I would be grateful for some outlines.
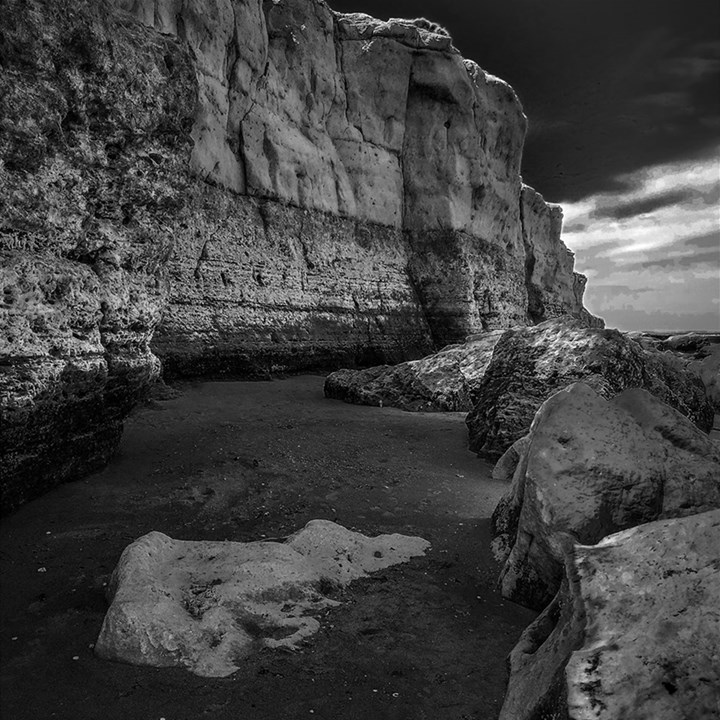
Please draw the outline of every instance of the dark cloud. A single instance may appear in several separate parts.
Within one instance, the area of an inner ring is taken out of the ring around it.
[[[704,265],[711,265],[720,266],[720,246],[716,249],[695,253],[667,255],[642,261],[634,261],[627,264],[617,263],[618,269],[627,270],[636,270],[656,268],[671,268],[686,269]],[[658,252],[662,252],[661,248]]]
[[[518,92],[530,121],[523,165],[523,178],[551,201],[574,201],[599,192],[625,190],[616,177],[646,166],[686,159],[707,157],[708,148],[716,146],[720,132],[720,46],[717,29],[720,25],[720,4],[715,0],[608,0],[587,3],[574,0],[499,0],[484,3],[438,0],[329,0],[332,7],[341,11],[361,11],[384,18],[425,16],[447,27],[460,51],[492,73],[510,82]]]
[[[684,245],[689,247],[710,248],[716,249],[720,247],[720,227],[717,231],[690,237],[684,239]]]
[[[652,212],[662,208],[681,204],[699,196],[698,191],[686,188],[626,201],[617,204],[599,207],[590,213],[590,217],[595,219],[608,218],[620,220]]]

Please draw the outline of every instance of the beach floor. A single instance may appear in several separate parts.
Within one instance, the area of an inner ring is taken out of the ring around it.
[[[2,597],[0,716],[3,720],[61,718],[69,720],[192,720],[205,717],[251,720],[492,720],[500,710],[506,679],[505,658],[534,614],[502,599],[494,588],[499,568],[489,552],[489,516],[506,487],[490,480],[491,467],[467,451],[464,413],[410,414],[395,409],[355,406],[322,397],[323,377],[305,376],[267,382],[208,382],[178,386],[132,413],[118,453],[103,471],[50,492],[3,520],[0,530]],[[199,678],[180,668],[139,667],[99,660],[92,650],[107,606],[103,588],[123,549],[139,536],[156,529],[178,539],[254,540],[285,537],[313,518],[325,518],[368,535],[396,532],[424,537],[433,544],[427,555],[354,583],[334,597],[343,603],[321,619],[322,628],[298,653],[262,650],[246,658],[239,672],[225,679]]]

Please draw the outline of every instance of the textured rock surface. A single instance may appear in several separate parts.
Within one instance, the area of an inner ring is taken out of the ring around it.
[[[379,366],[361,370],[342,369],[327,376],[324,388],[325,396],[353,403],[378,406],[391,406],[412,411],[468,411],[473,407],[475,390],[479,384],[490,361],[496,343],[503,331],[491,331],[480,335],[472,336],[463,344],[449,346],[437,353],[415,361],[411,361],[394,366]]]
[[[467,418],[470,448],[481,456],[496,459],[517,440],[527,433],[535,413],[543,402],[557,391],[571,383],[581,381],[596,390],[602,397],[609,398],[627,388],[641,387],[687,416],[703,430],[709,431],[712,427],[713,409],[700,380],[671,355],[644,349],[636,342],[617,331],[586,327],[582,322],[568,318],[559,318],[531,327],[510,330],[505,333],[496,346],[491,362],[477,391],[477,404]]]
[[[714,443],[682,415],[642,389],[627,390],[608,402],[583,383],[577,383],[551,397],[539,410],[513,476],[513,485],[493,514],[494,545],[506,557],[500,581],[504,597],[537,610],[544,608],[557,592],[563,575],[563,538],[568,535],[580,543],[591,544],[616,531],[658,519],[683,516],[720,507],[720,453]]]
[[[424,553],[430,544],[421,538],[394,534],[369,538],[325,520],[313,520],[282,544],[275,542],[248,543],[174,540],[159,532],[150,532],[126,548],[113,574],[108,592],[111,603],[94,650],[102,658],[146,665],[185,667],[200,676],[222,677],[237,671],[240,658],[261,647],[294,649],[321,626],[313,615],[338,603],[326,597],[322,592]]]
[[[0,52],[0,282],[4,292],[0,309],[0,452],[3,461],[1,508],[9,510],[50,486],[102,465],[113,451],[121,433],[123,418],[159,371],[159,363],[149,349],[149,340],[159,319],[166,292],[164,266],[171,247],[173,218],[183,201],[192,122],[186,98],[195,97],[195,74],[177,43],[130,21],[123,23],[95,11],[93,3],[3,1]]]
[[[643,333],[638,333],[638,340],[647,346],[673,355],[683,363],[688,371],[698,376],[705,386],[708,397],[712,403],[716,412],[720,412],[720,335],[709,333],[687,333],[679,335],[666,335]]]
[[[581,280],[572,273],[572,259],[559,237],[559,210],[549,211],[539,195],[524,204],[519,169],[526,122],[512,88],[461,57],[448,38],[406,20],[378,21],[364,14],[336,15],[324,3],[289,0],[274,2],[218,0],[214,13],[200,12],[194,4],[174,1],[124,0],[121,5],[149,26],[185,39],[196,55],[200,100],[194,135],[193,166],[198,175],[242,195],[194,218],[179,238],[173,265],[171,306],[153,344],[171,372],[186,374],[262,371],[310,366],[404,360],[482,330],[524,323],[528,318],[526,248],[534,248],[533,296],[549,316],[561,310],[583,317]]]
[[[640,720],[687,718],[706,720],[716,717],[720,701],[720,615],[717,608],[720,579],[717,551],[720,541],[720,510],[688,517],[654,522],[611,535],[594,546],[572,545],[567,557],[568,579],[553,602],[524,633],[510,657],[510,681],[500,720],[532,720],[554,718],[613,720],[624,717]]]

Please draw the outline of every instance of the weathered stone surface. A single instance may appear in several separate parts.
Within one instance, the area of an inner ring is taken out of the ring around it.
[[[477,391],[477,404],[467,418],[470,448],[481,456],[496,459],[517,440],[527,433],[535,413],[545,400],[570,383],[581,381],[596,390],[602,397],[609,398],[627,388],[642,387],[688,417],[703,430],[709,431],[712,427],[713,409],[706,396],[705,388],[696,376],[686,371],[682,363],[669,355],[644,349],[638,344],[618,331],[590,328],[573,318],[558,318],[530,327],[510,330],[498,341],[491,362]]]
[[[567,579],[554,600],[523,635],[509,658],[510,680],[499,720],[535,720],[546,718],[613,720],[623,717],[644,720],[687,718],[709,720],[716,717],[720,699],[720,615],[717,609],[720,580],[717,549],[720,544],[720,511],[716,510],[689,517],[654,522],[611,535],[594,546],[569,545],[566,559]]]
[[[325,596],[328,590],[424,553],[430,544],[421,538],[393,534],[370,538],[326,520],[313,520],[283,543],[259,541],[251,543],[174,540],[159,532],[151,532],[137,540],[125,549],[112,576],[107,595],[111,601],[94,650],[102,658],[152,666],[181,666],[200,676],[223,677],[236,672],[240,659],[260,647],[296,649],[300,643],[319,629],[320,623],[313,615],[339,603]]]
[[[712,333],[702,333],[694,332],[677,335],[672,335],[661,333],[635,332],[627,334],[645,348],[660,351],[675,358],[681,362],[687,371],[698,376],[703,383],[708,397],[716,412],[720,412],[720,335]]]
[[[372,362],[397,362],[458,340],[477,332],[527,321],[526,247],[535,247],[543,270],[537,297],[551,316],[560,309],[590,320],[582,308],[581,283],[572,273],[572,259],[559,239],[559,226],[529,221],[523,234],[519,167],[526,120],[510,86],[462,58],[446,36],[410,20],[379,21],[362,14],[336,15],[323,3],[218,0],[215,13],[199,12],[194,5],[173,1],[123,0],[122,6],[147,25],[185,39],[195,54],[200,92],[192,166],[201,177],[261,202],[241,197],[194,217],[180,236],[173,264],[171,305],[153,344],[171,372],[191,374],[277,370]],[[544,201],[537,197],[527,215],[543,214]],[[562,275],[553,287],[552,273]]]
[[[415,361],[411,361],[394,366],[379,366],[361,370],[343,369],[330,374],[325,381],[325,397],[339,399],[352,403],[379,406],[390,406],[411,411],[469,411],[473,406],[475,389],[480,382],[502,331],[492,331],[468,338],[464,344],[449,346],[437,353]]]
[[[563,538],[569,536],[584,544],[594,543],[613,532],[658,519],[684,516],[720,507],[720,451],[708,437],[681,414],[640,388],[624,391],[608,402],[584,383],[577,383],[558,393],[545,402],[536,415],[523,454],[519,457],[511,488],[493,513],[494,548],[505,557],[500,580],[503,596],[534,609],[543,609],[557,592],[563,575]]]
[[[195,98],[195,73],[177,42],[131,22],[122,23],[97,11],[94,3],[3,1],[0,52],[0,281],[4,296],[0,311],[0,452],[3,466],[0,504],[5,512],[57,483],[101,466],[113,451],[120,436],[124,416],[159,372],[159,363],[148,347],[166,297],[165,264],[171,246],[173,217],[183,202],[192,121],[188,98]]]
[[[577,311],[581,307],[586,281],[584,276],[574,272],[574,255],[561,240],[562,218],[562,209],[559,205],[546,203],[541,195],[531,187],[523,184],[521,196],[521,219],[523,239],[525,248],[526,280],[528,296],[528,316],[531,323],[540,323],[550,318],[566,315],[577,315],[588,325],[602,328],[604,323],[586,311]]]

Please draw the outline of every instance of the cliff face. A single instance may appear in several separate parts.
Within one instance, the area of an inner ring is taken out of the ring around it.
[[[315,0],[285,0],[278,2],[219,0],[208,10],[183,0],[126,0],[121,5],[142,22],[185,41],[194,53],[200,93],[194,131],[193,170],[207,181],[234,194],[208,192],[208,207],[195,202],[191,230],[177,234],[170,306],[153,342],[168,371],[189,374],[230,371],[247,372],[369,360],[393,362],[479,331],[539,320],[563,313],[582,315],[582,287],[572,270],[573,259],[560,240],[560,214],[520,182],[519,170],[526,121],[512,88],[461,57],[449,39],[402,20],[382,22],[362,14],[340,15]]]
[[[460,56],[449,39],[401,20],[381,22],[364,15],[339,15],[317,0],[122,0],[113,4],[83,0],[0,0],[0,247],[3,290],[0,379],[2,398],[3,505],[11,508],[49,486],[103,464],[116,445],[124,417],[159,371],[158,354],[169,374],[265,373],[276,370],[407,359],[476,331],[532,322],[562,311],[582,317],[581,288],[559,234],[558,213],[520,183],[519,168],[526,121],[512,89]]]
[[[101,466],[113,451],[122,431],[122,420],[161,367],[148,345],[166,299],[165,265],[171,250],[173,217],[183,201],[191,144],[188,136],[193,120],[186,99],[196,94],[194,72],[178,43],[127,19],[104,15],[87,2],[24,2],[0,1],[0,282],[4,291],[0,311],[0,453],[2,457],[2,507],[12,508],[49,486]]]

